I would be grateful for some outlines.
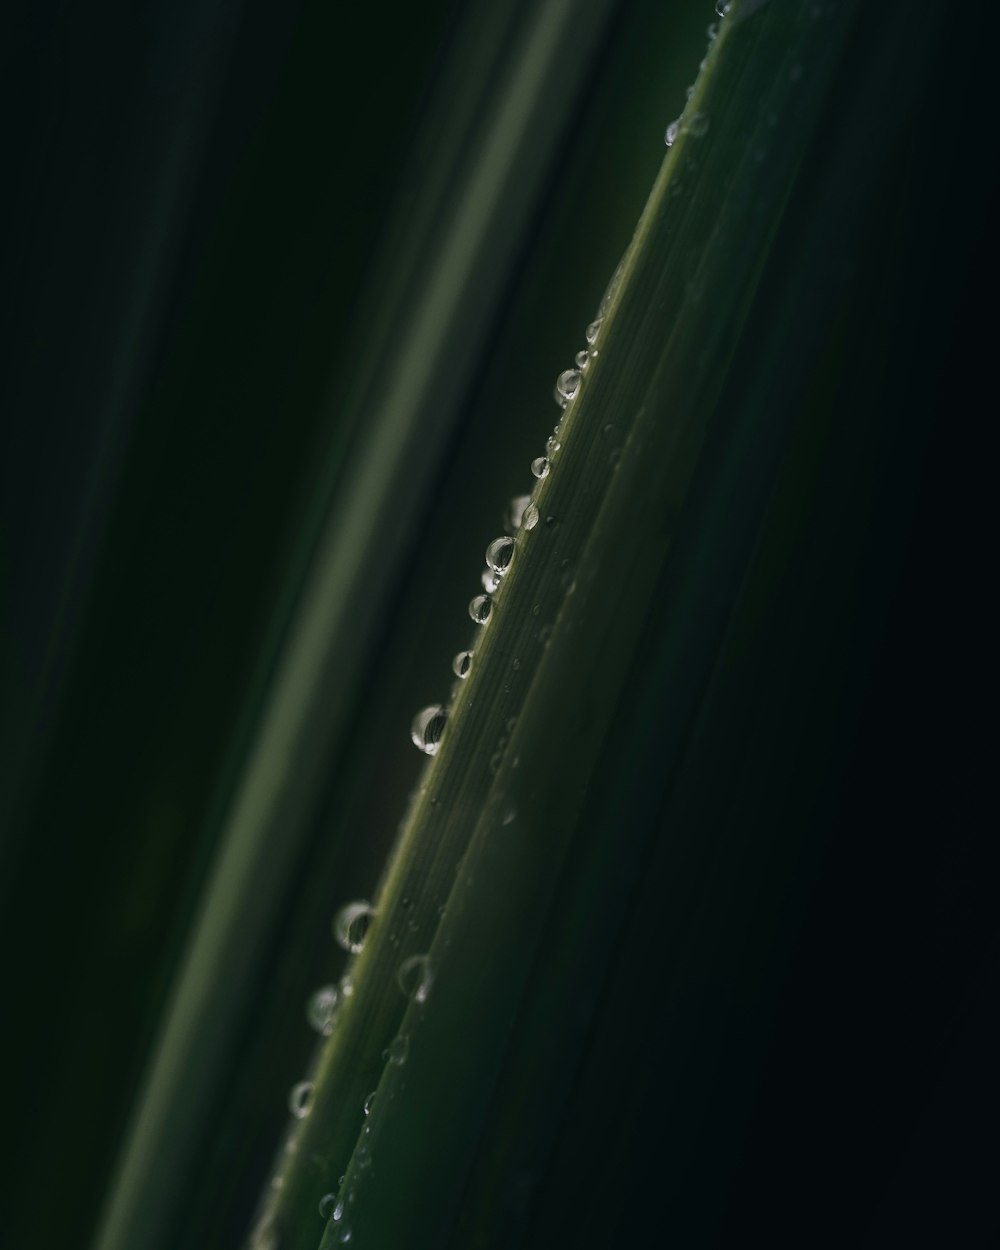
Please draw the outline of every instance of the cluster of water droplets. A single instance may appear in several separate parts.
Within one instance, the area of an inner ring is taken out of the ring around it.
[[[482,592],[472,597],[468,609],[470,618],[480,627],[486,626],[491,618],[495,597],[501,590],[515,554],[517,531],[530,532],[537,526],[541,517],[538,505],[530,493],[513,497],[508,503],[504,513],[505,534],[491,541],[485,550],[485,566],[481,573]],[[604,322],[621,279],[623,265],[619,264],[595,314],[585,331],[585,345],[575,354],[573,367],[559,372],[554,389],[555,400],[564,413],[579,395],[587,369],[599,353],[598,342]],[[417,749],[430,756],[436,755],[447,726],[448,710],[444,704],[431,704],[419,710],[411,721],[410,736]],[[530,471],[538,483],[544,481],[552,471],[561,448],[562,416],[546,440],[544,454],[535,457],[530,464]],[[475,661],[475,647],[457,652],[452,661],[452,672],[462,682],[469,676]],[[556,523],[556,517],[546,517],[547,524]],[[511,667],[520,667],[516,659]],[[456,684],[453,694],[460,688]]]
[[[703,137],[709,130],[709,117],[704,112],[693,110],[689,112],[685,109],[678,117],[669,123],[665,131],[664,140],[667,147],[671,147],[681,135],[688,134],[695,138]],[[715,12],[720,21],[712,22],[708,27],[706,32],[710,49],[719,35],[721,21],[727,17],[731,8],[731,0],[717,0]],[[686,89],[686,98],[689,103],[695,94],[696,87],[693,84]],[[707,54],[700,64],[701,71],[705,69],[707,62]]]

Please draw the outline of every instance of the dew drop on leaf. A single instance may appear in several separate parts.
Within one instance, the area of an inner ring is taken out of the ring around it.
[[[328,1036],[332,1033],[337,1004],[339,999],[339,994],[336,986],[330,984],[322,986],[312,993],[307,1003],[306,1012],[307,1021],[314,1030],[324,1036]]]
[[[314,1084],[310,1081],[302,1081],[293,1086],[290,1092],[288,1102],[289,1109],[292,1115],[299,1119],[305,1118],[311,1110],[314,1091]]]
[[[397,983],[405,995],[413,1001],[422,1003],[427,999],[433,980],[433,973],[429,957],[425,955],[414,955],[403,961],[397,972]]]
[[[573,399],[579,391],[581,376],[579,369],[564,370],[558,377],[555,386],[555,395],[557,402],[565,408]]]
[[[492,601],[488,595],[484,594],[475,597],[470,601],[469,608],[469,614],[472,620],[478,624],[484,624],[489,618],[492,608]]]
[[[446,725],[447,715],[444,708],[438,704],[427,706],[418,712],[411,723],[411,739],[420,751],[428,755],[436,754]]]
[[[362,899],[345,904],[337,913],[333,922],[333,935],[338,944],[345,950],[351,953],[357,953],[362,950],[375,912],[370,904]],[[343,994],[348,995],[351,991],[342,981],[341,988]]]
[[[504,536],[493,540],[486,549],[485,557],[487,565],[497,576],[503,576],[509,567],[514,551],[514,541],[512,537]]]
[[[522,495],[512,498],[508,503],[504,519],[505,528],[513,532],[521,527],[523,514],[530,501],[530,495]]]

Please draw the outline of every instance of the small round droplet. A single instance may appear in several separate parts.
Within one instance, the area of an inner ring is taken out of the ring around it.
[[[288,1103],[289,1109],[292,1115],[299,1119],[305,1118],[311,1111],[314,1089],[314,1084],[310,1081],[302,1081],[295,1085],[290,1092]]]
[[[577,368],[582,370],[589,364],[590,354],[588,350],[584,349],[578,352],[577,352],[574,358]]]
[[[454,658],[452,664],[453,671],[458,678],[465,679],[468,675],[471,667],[473,652],[468,650],[457,653]]]
[[[546,446],[547,455],[551,458],[561,448],[561,444],[554,434],[547,439]]]
[[[345,904],[337,913],[333,922],[333,934],[338,944],[345,950],[351,953],[357,953],[362,950],[375,913],[370,904],[362,899]],[[352,991],[341,980],[341,993],[348,996]]]
[[[504,536],[493,540],[486,549],[485,557],[488,567],[498,576],[503,576],[508,570],[513,555],[515,543],[512,537]]]
[[[679,133],[680,127],[679,121],[675,120],[668,125],[665,134],[665,144],[669,147],[673,145],[677,138]]]
[[[531,471],[536,478],[542,479],[548,475],[550,468],[550,463],[546,457],[536,457],[531,464]]]
[[[524,511],[530,502],[530,495],[522,495],[512,498],[508,503],[504,519],[505,528],[513,532],[520,528]]]
[[[425,955],[414,955],[403,961],[397,973],[397,982],[405,995],[413,1001],[421,1003],[427,1000],[433,980],[433,974],[429,957]]]
[[[702,137],[709,131],[709,119],[707,115],[695,111],[687,121],[686,126],[687,131],[696,138]]]
[[[345,1226],[340,1233],[340,1241],[342,1245],[350,1242],[352,1238],[352,1232],[349,1227]]]
[[[481,582],[486,593],[492,595],[498,590],[502,579],[491,569],[487,567],[481,572]]]
[[[369,1116],[372,1110],[376,1095],[374,1090],[366,1098],[363,1105],[363,1109],[365,1116]]]
[[[340,980],[339,984],[341,996],[345,998],[351,996],[354,990],[352,977],[346,973]]]
[[[337,1203],[336,1193],[326,1193],[320,1200],[319,1205],[319,1214],[325,1220],[329,1219]]]
[[[598,318],[588,325],[585,332],[585,337],[588,344],[593,345],[597,338],[602,324],[602,318]]]
[[[484,624],[489,618],[492,608],[492,601],[488,595],[484,594],[475,597],[470,601],[469,608],[469,614],[472,620],[478,624]]]
[[[428,755],[436,754],[446,725],[447,715],[443,706],[435,704],[424,708],[416,714],[411,724],[411,739],[420,751]]]
[[[532,503],[525,508],[521,524],[521,528],[531,531],[537,525],[539,518],[539,512],[537,506]]]
[[[731,6],[731,0],[717,0],[715,7],[716,14],[721,18],[726,17],[730,10]]]
[[[581,375],[578,369],[565,370],[558,376],[555,387],[555,394],[557,401],[565,408],[574,398],[580,389]]]
[[[339,999],[339,994],[336,986],[330,984],[318,988],[309,998],[306,1009],[306,1017],[310,1026],[323,1036],[329,1036],[333,1031],[337,1003]]]
[[[388,1063],[397,1066],[405,1065],[409,1051],[409,1037],[404,1034],[398,1034],[390,1043],[384,1053],[384,1057]]]

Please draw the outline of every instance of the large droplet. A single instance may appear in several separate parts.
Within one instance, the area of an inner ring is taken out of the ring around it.
[[[457,653],[452,662],[452,667],[453,671],[458,678],[465,679],[468,675],[471,667],[473,652],[468,650]]]
[[[362,950],[375,913],[370,904],[362,899],[347,904],[338,911],[333,922],[333,934],[338,944],[350,953],[357,953]],[[342,994],[350,993],[341,982]]]
[[[581,376],[580,370],[574,369],[564,370],[557,378],[555,388],[555,395],[557,402],[563,407],[567,407],[579,391]]]
[[[306,1016],[311,1027],[324,1036],[328,1036],[332,1033],[339,995],[337,987],[331,984],[318,988],[310,997],[307,1003]]]
[[[508,503],[504,519],[505,528],[513,532],[520,528],[523,514],[530,501],[530,495],[522,495],[512,498]]]
[[[525,508],[522,520],[522,528],[530,531],[537,525],[539,518],[539,512],[537,507],[533,502]]]
[[[723,18],[727,16],[731,8],[731,0],[717,0],[715,7],[716,14],[721,18]]]
[[[545,457],[536,457],[531,464],[531,471],[536,478],[542,479],[548,475],[550,468],[549,460]]]
[[[420,751],[430,756],[437,753],[447,720],[446,710],[440,705],[435,704],[424,708],[415,715],[411,724],[411,739]]]
[[[311,1110],[314,1091],[314,1084],[310,1081],[303,1081],[296,1084],[290,1091],[288,1103],[290,1112],[298,1119],[305,1118]]]
[[[429,957],[425,955],[414,955],[403,961],[397,973],[397,982],[405,995],[413,1001],[422,1003],[427,999],[433,980],[433,975]]]
[[[493,540],[486,549],[485,557],[487,565],[498,576],[504,576],[510,564],[513,555],[515,543],[512,537],[503,536]]]
[[[469,614],[472,620],[478,624],[485,624],[489,617],[492,609],[492,601],[488,595],[484,594],[475,597],[470,601],[469,608]]]

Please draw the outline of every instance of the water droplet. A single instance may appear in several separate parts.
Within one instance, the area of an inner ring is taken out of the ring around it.
[[[545,518],[545,522],[546,526],[551,527],[558,523],[558,518],[553,514],[548,514]]]
[[[345,974],[340,980],[339,984],[342,997],[350,997],[353,993],[353,981],[349,974]]]
[[[580,371],[576,369],[569,369],[562,372],[557,378],[555,388],[555,395],[557,402],[565,408],[574,398],[579,390],[581,379]]]
[[[561,448],[561,444],[556,437],[553,435],[547,439],[546,446],[546,451],[549,457],[552,457]]]
[[[686,130],[696,138],[702,137],[708,132],[709,126],[709,117],[701,112],[696,112],[691,115],[686,124]]]
[[[597,338],[601,328],[603,318],[598,318],[588,325],[585,332],[585,337],[588,344],[593,345]]]
[[[362,950],[375,913],[370,904],[362,899],[345,904],[337,913],[333,922],[333,933],[336,941],[343,949],[351,953],[357,953]],[[342,994],[349,995],[352,991],[341,981]]]
[[[667,126],[665,134],[665,144],[669,147],[673,145],[678,136],[680,128],[680,124],[678,120],[674,120]]]
[[[522,517],[521,528],[529,531],[537,525],[539,518],[539,514],[537,506],[531,502],[525,509]]]
[[[404,1034],[400,1034],[391,1041],[383,1054],[387,1062],[395,1066],[403,1066],[407,1060],[409,1049],[409,1038]]]
[[[719,28],[717,23],[711,23],[707,29],[707,35],[710,42],[714,41],[717,37]]]
[[[487,565],[498,576],[503,576],[509,567],[514,551],[514,541],[512,537],[503,536],[492,541],[486,549],[485,557]]]
[[[325,1221],[330,1217],[337,1203],[336,1195],[332,1192],[324,1195],[319,1202],[319,1214]]]
[[[340,1233],[340,1242],[343,1244],[350,1242],[352,1237],[352,1232],[349,1227],[345,1226]]]
[[[376,1095],[374,1090],[366,1098],[363,1105],[364,1114],[367,1116],[371,1114]]]
[[[324,1036],[328,1036],[332,1033],[339,994],[337,989],[333,984],[320,987],[309,998],[306,1009],[306,1018],[311,1027]]]
[[[314,1091],[314,1084],[310,1081],[302,1081],[293,1086],[289,1095],[288,1104],[290,1112],[298,1119],[304,1119],[311,1110]]]
[[[588,350],[584,349],[578,352],[577,352],[574,358],[577,368],[582,370],[587,367],[590,359],[590,354]]]
[[[446,724],[447,716],[445,709],[440,705],[435,704],[424,708],[416,714],[411,724],[411,739],[420,751],[430,756],[437,753]]]
[[[405,995],[413,1001],[422,1003],[427,999],[433,980],[433,974],[429,957],[425,955],[414,955],[403,961],[397,973],[397,982]]]
[[[481,582],[486,593],[492,595],[498,590],[502,579],[491,569],[487,567],[483,571],[481,575]]]
[[[550,468],[549,460],[545,457],[536,457],[531,464],[531,471],[536,478],[541,479],[548,475]]]
[[[715,7],[716,14],[721,18],[726,17],[730,10],[731,6],[731,0],[717,0]]]
[[[469,614],[472,620],[478,624],[484,624],[489,618],[492,608],[492,601],[488,595],[484,594],[475,597],[470,601],[469,608]]]
[[[524,511],[530,502],[530,495],[522,495],[512,498],[508,503],[504,519],[505,528],[512,532],[520,528]]]
[[[457,653],[452,662],[452,668],[455,675],[462,679],[467,677],[471,667],[473,652],[468,650]]]

